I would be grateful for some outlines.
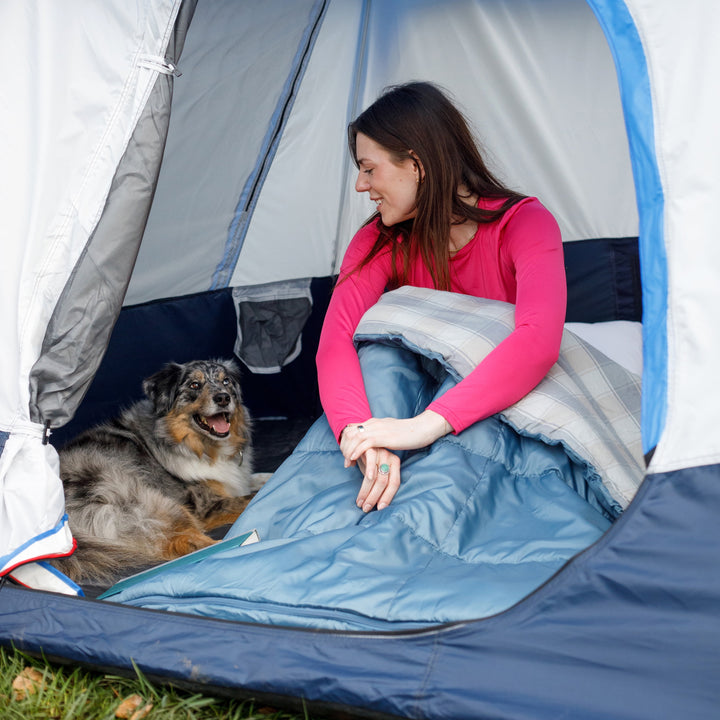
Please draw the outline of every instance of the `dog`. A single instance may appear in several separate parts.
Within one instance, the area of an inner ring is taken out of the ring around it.
[[[130,568],[146,567],[174,559],[216,543],[209,532],[234,522],[269,475],[252,471],[251,420],[242,400],[238,369],[233,361],[195,361],[183,364],[170,363],[141,383],[146,397],[123,411],[117,418],[83,432],[59,450],[60,474],[64,487],[69,526],[78,546],[72,555],[53,561],[56,567],[76,582],[108,583],[117,580]]]

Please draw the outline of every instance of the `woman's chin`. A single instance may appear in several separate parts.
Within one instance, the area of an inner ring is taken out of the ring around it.
[[[415,215],[415,213],[399,215],[400,214],[389,211],[384,212],[381,208],[379,211],[382,222],[386,227],[390,227],[402,222],[412,219]]]

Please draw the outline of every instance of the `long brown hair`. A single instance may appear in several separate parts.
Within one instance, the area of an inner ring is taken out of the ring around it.
[[[377,222],[380,233],[372,249],[354,270],[362,269],[382,248],[391,247],[393,274],[391,288],[406,284],[411,262],[418,253],[430,273],[436,288],[446,290],[450,287],[448,251],[451,225],[468,219],[478,223],[490,223],[495,221],[524,196],[503,186],[487,167],[479,151],[465,118],[440,88],[428,82],[411,82],[390,87],[348,126],[348,142],[351,155],[357,166],[356,136],[361,132],[386,149],[394,161],[400,163],[410,159],[419,162],[424,172],[423,181],[419,184],[414,218],[391,226],[385,226],[377,212],[367,222]],[[504,199],[502,205],[494,210],[481,209],[467,203],[459,193],[461,185],[478,197]],[[397,253],[402,257],[402,270],[398,273]]]

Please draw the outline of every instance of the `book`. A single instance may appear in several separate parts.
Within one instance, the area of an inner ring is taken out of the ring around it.
[[[231,548],[253,544],[261,541],[257,532],[254,528],[253,530],[229,539],[220,541],[214,545],[204,548],[122,579],[116,583],[98,597],[99,600],[103,600],[124,590],[140,582],[165,572],[169,569],[189,565]]]

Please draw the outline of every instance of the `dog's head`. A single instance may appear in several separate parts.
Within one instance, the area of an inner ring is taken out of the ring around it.
[[[183,364],[170,363],[143,382],[143,389],[152,404],[156,417],[164,419],[168,431],[173,441],[186,444],[199,456],[205,454],[215,458],[220,451],[240,452],[249,439],[249,421],[242,403],[238,368],[233,361],[195,361]]]

